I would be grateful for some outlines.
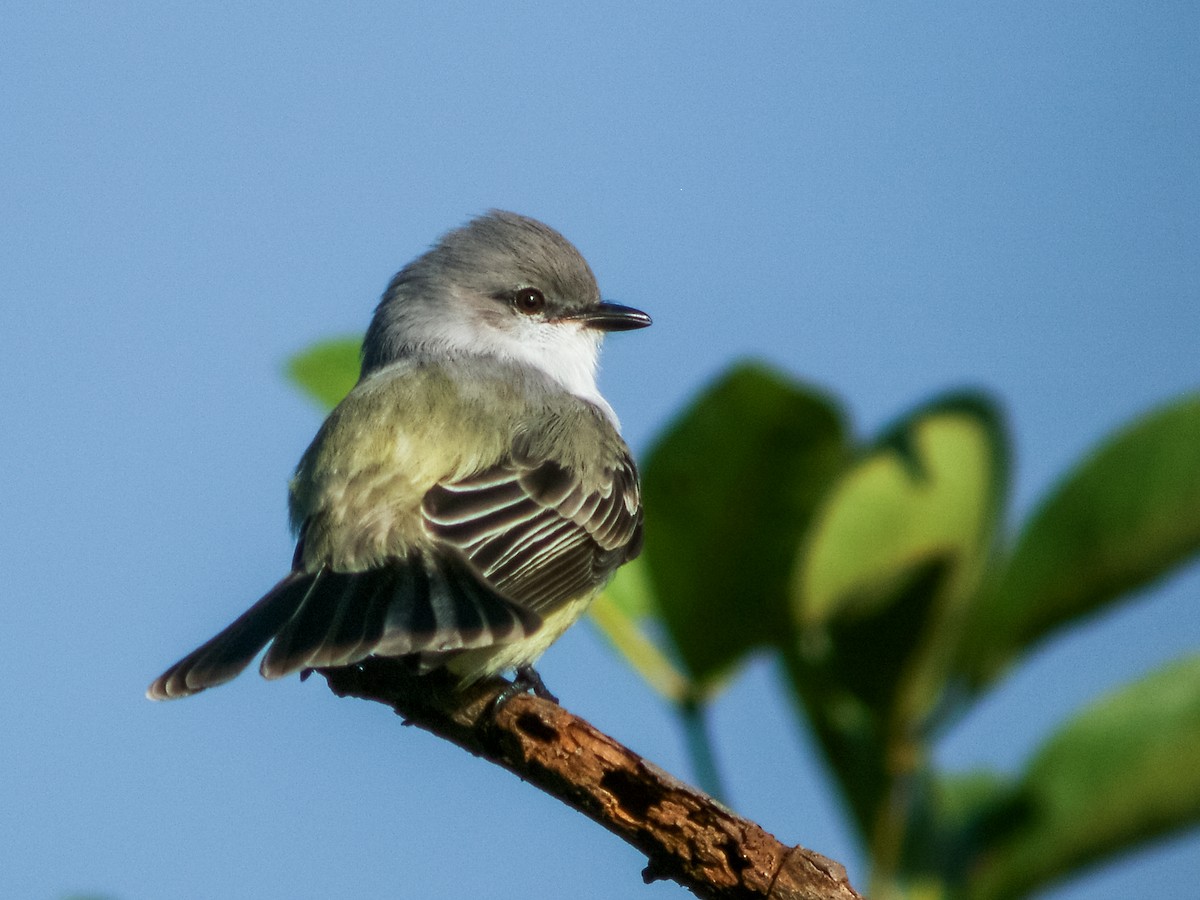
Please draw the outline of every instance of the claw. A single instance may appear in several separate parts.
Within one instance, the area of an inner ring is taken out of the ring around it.
[[[510,700],[519,694],[531,692],[539,698],[551,701],[557,705],[560,701],[545,685],[541,677],[532,666],[524,666],[516,669],[515,678],[498,693],[492,704],[492,711],[494,716]]]

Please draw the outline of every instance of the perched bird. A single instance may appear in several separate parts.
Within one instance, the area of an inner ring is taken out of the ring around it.
[[[422,673],[445,667],[463,685],[513,669],[534,688],[541,684],[531,665],[582,613],[619,566],[639,554],[643,518],[637,471],[612,409],[598,391],[594,375],[604,332],[637,329],[652,323],[645,312],[602,300],[592,271],[577,249],[556,231],[533,219],[495,210],[450,233],[396,275],[381,299],[364,340],[360,381],[324,423],[300,461],[290,485],[290,517],[298,538],[291,572],[234,623],[168,669],[146,691],[152,700],[185,697],[233,678],[269,643],[260,672],[271,679],[306,669],[351,665],[372,656],[404,658]]]

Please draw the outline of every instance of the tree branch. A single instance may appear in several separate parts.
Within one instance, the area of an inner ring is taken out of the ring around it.
[[[752,822],[739,817],[703,793],[683,783],[556,704],[527,694],[516,695],[493,712],[496,697],[507,683],[497,679],[460,691],[438,673],[418,676],[394,661],[372,658],[354,667],[319,670],[335,694],[377,701],[392,707],[409,724],[416,725],[508,770],[596,821],[647,855],[643,880],[672,879],[706,900],[765,898],[772,900],[850,900],[861,896],[852,889],[841,865],[805,848],[786,846]]]

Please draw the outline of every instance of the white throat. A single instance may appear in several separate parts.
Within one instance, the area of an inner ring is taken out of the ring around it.
[[[518,327],[510,331],[482,327],[475,336],[473,352],[484,352],[537,369],[572,394],[598,407],[615,427],[620,427],[615,412],[601,394],[596,382],[601,333],[572,322],[547,322],[531,319],[516,321]]]
[[[419,306],[405,308],[408,339],[403,344],[426,353],[439,351],[470,356],[492,356],[532,368],[542,373],[572,394],[594,405],[619,429],[619,422],[612,408],[599,392],[596,377],[602,333],[575,322],[550,322],[531,317],[508,319],[501,328],[494,322],[445,315],[447,310]],[[463,303],[462,310],[471,308]]]

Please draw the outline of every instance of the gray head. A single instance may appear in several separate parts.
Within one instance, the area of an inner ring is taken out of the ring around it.
[[[597,356],[603,332],[649,326],[650,318],[637,310],[602,301],[594,275],[577,249],[556,231],[535,220],[509,212],[492,211],[443,236],[429,251],[408,265],[394,277],[376,310],[363,346],[363,376],[402,358],[414,356],[489,355],[535,365],[576,393],[594,394]]]

